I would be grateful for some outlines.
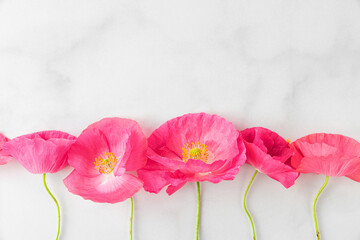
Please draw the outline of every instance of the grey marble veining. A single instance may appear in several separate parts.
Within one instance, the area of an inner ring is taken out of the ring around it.
[[[313,132],[330,132],[344,134],[360,140],[360,2],[353,0],[279,0],[271,1],[261,0],[144,1],[46,0],[26,1],[1,0],[0,5],[0,130],[10,138],[26,133],[48,129],[58,129],[77,135],[89,124],[107,116],[118,116],[136,119],[148,134],[159,125],[169,119],[186,113],[203,111],[218,114],[233,122],[238,129],[254,126],[267,127],[292,140]],[[255,220],[260,240],[299,239],[315,239],[311,213],[312,200],[323,180],[322,176],[302,175],[291,189],[286,190],[278,183],[265,176],[259,176],[254,183],[247,201]],[[56,209],[41,185],[41,177],[28,174],[16,161],[0,167],[0,239],[48,239],[54,236],[56,229]],[[169,198],[163,191],[158,196],[141,191],[135,198],[135,240],[192,239],[194,234],[196,198],[194,184],[189,184]],[[72,169],[68,169],[49,177],[49,184],[61,201],[63,208],[63,224],[62,239],[128,239],[129,202],[112,205],[91,203],[68,193],[61,181]],[[251,167],[244,165],[235,181],[203,185],[203,199],[201,239],[211,240],[226,239],[251,239],[250,227],[241,205],[242,195],[253,171]],[[331,179],[330,184],[319,201],[318,216],[324,239],[360,239],[358,224],[360,220],[360,184],[345,178]]]

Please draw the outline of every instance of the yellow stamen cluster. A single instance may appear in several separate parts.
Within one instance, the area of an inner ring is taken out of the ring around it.
[[[118,161],[118,160],[114,154],[115,153],[109,152],[104,152],[97,158],[95,158],[95,163],[94,161],[95,167],[95,168],[99,170],[100,172],[101,173],[106,174],[110,174],[114,169]]]
[[[191,142],[191,144],[186,143],[182,149],[183,150],[183,154],[182,152],[184,162],[186,162],[190,159],[200,160],[206,163],[208,159],[209,153],[205,144],[201,144],[198,142]]]

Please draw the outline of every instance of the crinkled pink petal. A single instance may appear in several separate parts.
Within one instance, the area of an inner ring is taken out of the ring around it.
[[[116,150],[111,150],[118,155],[116,156],[122,156],[121,159],[114,169],[114,172],[115,176],[120,176],[127,171],[127,169],[128,163],[135,162],[128,158],[130,158],[131,157],[132,147],[130,139],[131,132],[127,131],[122,132],[123,137],[116,142],[120,142],[121,139],[122,144],[118,144]],[[145,154],[143,154],[143,158],[141,159],[144,159]]]
[[[4,135],[0,133],[0,165],[3,165],[9,162],[12,158],[9,154],[4,151],[3,150],[3,145],[10,140],[4,136]]]
[[[291,146],[294,150],[295,154],[291,160],[291,164],[300,172],[305,173],[314,173],[337,177],[342,176],[346,176],[356,181],[360,181],[360,143],[351,138],[336,134],[330,134],[320,133],[318,134],[312,134],[299,139],[292,143]]]
[[[180,158],[176,159],[165,157],[156,153],[150,148],[148,149],[147,154],[149,158],[165,166],[170,169],[177,170],[181,170],[186,172],[190,172],[194,173],[199,172],[205,172],[214,171],[216,172],[225,171],[235,166],[237,168],[245,163],[246,160],[244,147],[242,145],[241,149],[241,153],[231,159],[226,161],[222,160],[213,161],[208,164],[204,162],[198,160],[190,159],[185,163],[185,162],[179,160]],[[234,151],[239,154],[239,147]],[[216,165],[211,165],[216,162]],[[233,149],[229,149],[230,152]]]
[[[110,147],[106,137],[100,130],[96,129],[90,129],[83,132],[77,139],[70,149],[69,154],[68,152],[69,160],[68,158],[69,165],[76,169],[79,174],[90,177],[98,176],[101,173],[95,167],[95,159],[99,157],[103,152],[110,152]]]
[[[342,154],[336,146],[331,146],[325,143],[311,143],[299,141],[299,142],[294,143],[291,145],[296,146],[296,150],[295,152],[299,154],[293,159],[292,160],[292,164],[294,167],[298,167],[301,163],[302,162],[302,158],[301,156],[306,156],[310,158],[316,158],[322,156],[341,156]],[[301,154],[299,151],[301,148]],[[300,158],[299,159],[299,155],[300,153]]]
[[[299,172],[306,173],[312,173],[323,174],[329,176],[336,177],[345,176],[349,175],[350,176],[356,171],[360,171],[360,158],[356,157],[351,159],[352,158],[338,156],[332,155],[334,156],[320,157],[314,157],[310,158],[308,157],[304,157],[301,162],[297,169]]]
[[[234,174],[230,174],[227,172],[223,174],[202,173],[185,173],[178,170],[172,173],[170,173],[167,177],[170,184],[171,185],[176,186],[180,183],[184,182],[199,182],[208,181],[214,183],[218,183],[222,181],[223,180],[233,180],[238,172],[239,170],[238,168],[237,171],[234,171]]]
[[[189,171],[184,168],[173,170],[157,162],[150,160],[149,159],[145,168],[138,170],[138,175],[144,182],[144,189],[149,192],[158,193],[161,189],[167,185],[171,185],[168,188],[167,193],[173,194],[176,191],[187,182],[208,181],[214,183],[218,183],[223,180],[233,180],[239,171],[239,166],[245,164],[246,159],[244,142],[239,137],[238,142],[241,154],[236,158],[231,161],[227,161],[225,165],[223,161],[218,161],[212,164],[207,164],[203,162],[191,159],[186,163],[181,162],[186,166],[186,164],[194,164],[197,171]]]
[[[185,180],[184,182],[183,182],[179,184],[174,186],[175,185],[172,185],[168,186],[167,190],[166,191],[168,195],[172,195],[174,193],[186,184]]]
[[[184,181],[189,182],[197,182],[208,181],[214,183],[218,183],[223,180],[233,180],[239,172],[239,166],[243,165],[246,161],[245,147],[242,139],[240,138],[238,139],[239,149],[241,153],[238,157],[226,162],[221,166],[221,161],[216,162],[219,167],[213,164],[213,168],[207,172],[206,171],[196,172],[180,170],[177,170],[171,174],[167,176],[169,181],[171,185],[175,185],[176,186],[180,183]]]
[[[186,163],[184,168],[180,168],[179,170],[184,173],[210,173],[217,170],[218,169],[224,165],[225,161],[221,160],[218,160],[210,164],[205,163],[205,162],[193,159],[189,159]]]
[[[156,153],[150,148],[148,148],[147,153],[148,158],[170,169],[177,169],[184,168],[185,166],[185,162],[176,159],[165,157]]]
[[[311,134],[301,138],[295,141],[297,143],[295,145],[302,142],[306,142],[310,144],[323,143],[329,146],[334,147],[340,152],[345,155],[350,156],[359,156],[360,154],[360,149],[359,147],[360,143],[353,139],[352,138],[337,134],[315,133],[316,134]],[[313,153],[311,153],[315,156],[323,155],[321,156],[333,154],[333,150],[328,151],[324,150],[319,151],[319,149],[315,148]]]
[[[223,180],[233,180],[239,171],[239,165],[235,165],[231,168],[223,168],[226,163],[227,162],[219,160],[211,164],[207,164],[197,160],[190,159],[187,163],[189,167],[190,171],[186,169],[181,169],[174,171],[175,175],[171,175],[172,178],[181,179],[182,181],[193,182],[197,182],[208,181],[214,183],[218,183]]]
[[[75,170],[63,180],[65,185],[68,189],[68,190],[74,194],[82,196],[84,199],[102,203],[104,202],[109,203],[115,203],[123,201],[131,197],[142,188],[143,184],[141,180],[134,176],[129,174],[124,174],[121,176],[116,176],[112,174],[102,174],[98,176],[93,177],[89,177],[81,175]]]
[[[197,142],[205,144],[215,157],[211,161],[231,159],[238,155],[238,151],[236,141],[238,134],[232,123],[227,121],[223,118],[216,115],[211,115],[203,113],[199,113],[195,114],[189,114],[169,120],[154,131],[148,139],[149,145],[153,152],[162,157],[175,160],[182,161],[182,149],[186,143]],[[151,159],[153,156],[149,156]]]
[[[144,184],[144,190],[145,190],[152,193],[156,193],[160,192],[162,188],[169,184],[169,174],[171,171],[171,169],[167,168],[160,164],[156,162],[149,159],[148,160],[146,165],[144,168],[137,170],[137,174],[139,178],[143,180]]]
[[[12,158],[9,156],[1,156],[0,154],[0,165],[4,165],[8,163]]]
[[[270,130],[259,127],[242,130],[240,134],[244,141],[246,147],[247,163],[251,165],[259,171],[280,182],[284,187],[288,188],[294,184],[299,175],[297,171],[288,164],[290,158],[293,154],[293,151],[285,140],[276,133]]]
[[[360,164],[357,161],[356,167],[353,168],[352,171],[347,172],[345,176],[355,181],[360,182],[360,169],[358,165]]]
[[[230,160],[227,160],[223,166],[217,169],[212,172],[215,176],[218,175],[222,175],[224,178],[224,180],[230,180],[234,179],[237,174],[239,170],[239,167],[246,163],[246,150],[243,139],[239,137],[237,140],[239,155],[234,158]]]
[[[160,192],[162,188],[169,184],[169,182],[166,176],[167,174],[168,173],[162,170],[147,170],[141,169],[137,171],[139,178],[143,180],[144,182],[144,190],[145,190],[152,193],[156,193]]]
[[[284,187],[288,188],[292,186],[295,182],[299,175],[299,173],[294,170],[291,166],[287,165],[275,160],[269,156],[264,156],[263,161],[262,163],[258,162],[259,170],[261,172],[267,175],[273,179],[281,183]]]
[[[276,133],[268,129],[261,127],[255,127],[253,128],[249,128],[242,131],[240,133],[242,137],[246,142],[251,143],[257,146],[261,151],[266,153],[271,156],[275,159],[283,163],[285,163],[293,154],[293,150],[289,146],[288,142],[287,142],[280,136]]]
[[[30,172],[35,174],[46,173],[53,173],[57,172],[67,165],[67,153],[76,138],[73,136],[63,132],[57,131],[44,131],[18,137],[11,140],[4,144],[3,148],[5,152],[12,156]]]
[[[148,191],[149,192],[156,193],[160,192],[162,188],[169,184],[169,178],[171,171],[171,169],[167,168],[160,164],[156,162],[149,159],[148,160],[146,165],[144,168],[137,170],[137,173],[140,179],[142,179],[144,183],[144,190]]]

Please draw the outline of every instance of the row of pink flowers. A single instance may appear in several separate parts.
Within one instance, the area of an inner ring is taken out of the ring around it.
[[[287,188],[293,185],[300,173],[314,173],[337,177],[344,176],[360,182],[360,144],[354,139],[340,135],[319,133],[306,136],[295,141],[290,144],[276,133],[265,128],[257,127],[238,131],[232,123],[219,116],[200,113],[198,114],[189,114],[169,120],[153,132],[149,138],[145,136],[140,127],[135,121],[121,118],[105,118],[87,127],[77,138],[69,134],[58,131],[46,131],[20,136],[10,140],[0,134],[0,164],[6,164],[13,157],[31,173],[55,173],[68,164],[74,168],[73,172],[63,180],[69,191],[91,201],[114,203],[122,201],[132,196],[143,187],[146,191],[157,193],[165,186],[169,195],[180,189],[185,183],[206,181],[217,183],[223,180],[233,180],[238,173],[240,166],[246,163],[280,183]]]

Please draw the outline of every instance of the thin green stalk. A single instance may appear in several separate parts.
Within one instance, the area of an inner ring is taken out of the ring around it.
[[[328,182],[329,178],[329,176],[326,176],[326,179],[323,185],[318,192],[314,200],[313,207],[313,215],[316,231],[317,239],[320,240],[320,235],[319,231],[318,226],[316,215],[315,208],[317,200],[319,196],[323,190],[326,186]]]
[[[133,226],[132,228],[133,222],[133,197],[130,198],[131,202],[131,206],[130,221],[130,240],[134,239],[132,237],[132,230]]]
[[[199,227],[200,211],[200,184],[201,183],[197,182],[197,215],[196,230],[196,240],[200,239],[199,238]]]
[[[58,240],[60,232],[60,208],[58,202],[51,192],[50,191],[47,186],[46,181],[46,175],[44,172],[43,177],[43,182],[46,189],[48,193],[52,198],[56,204],[58,213],[58,232],[57,230],[56,240]]]
[[[244,195],[243,202],[243,206],[246,213],[250,221],[252,228],[253,236],[253,240],[256,240],[255,230],[253,221],[251,216],[247,209],[246,204],[246,200],[247,194],[251,185],[254,180],[254,179],[258,172],[258,170],[256,170],[253,175],[248,185]]]

